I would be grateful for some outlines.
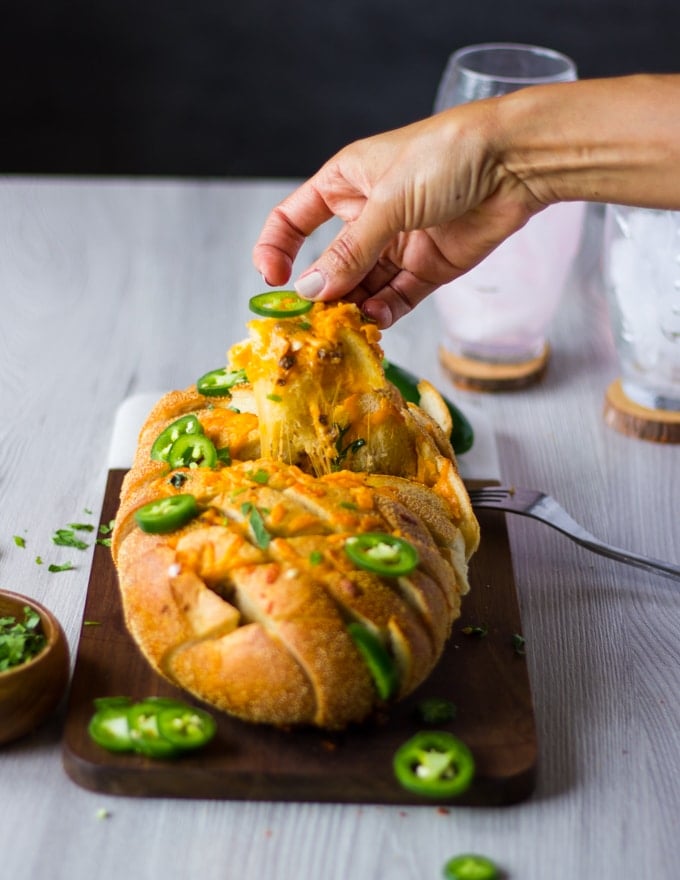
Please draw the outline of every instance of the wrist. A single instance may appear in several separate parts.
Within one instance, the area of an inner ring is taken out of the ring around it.
[[[663,207],[680,207],[680,187],[675,170],[680,162],[680,123],[676,109],[680,100],[680,76],[637,75],[629,77],[579,81],[524,89],[498,99],[499,128],[502,133],[500,160],[509,173],[521,180],[542,204],[573,200],[629,203]]]

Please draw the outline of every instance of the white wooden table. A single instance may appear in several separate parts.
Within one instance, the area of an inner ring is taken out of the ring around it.
[[[35,734],[0,751],[0,876],[14,880],[67,880],[281,878],[388,880],[439,878],[445,859],[461,851],[479,851],[496,860],[513,880],[571,880],[575,878],[672,880],[680,875],[680,584],[594,556],[538,523],[516,519],[509,521],[540,743],[539,781],[533,799],[506,808],[421,808],[132,799],[87,792],[73,783],[61,769],[61,714]],[[202,372],[223,362],[226,348],[244,335],[248,297],[264,287],[250,261],[251,248],[267,210],[292,187],[288,182],[174,182],[9,179],[0,182],[0,586],[31,595],[49,606],[61,620],[75,652],[88,580],[90,553],[54,547],[50,538],[57,527],[100,513],[114,412],[133,393],[188,385]],[[527,391],[493,395],[466,394],[450,387],[437,365],[437,322],[428,302],[384,335],[387,356],[433,380],[462,407],[479,407],[494,425],[503,479],[553,493],[577,519],[607,540],[674,561],[680,561],[680,450],[625,438],[602,424],[603,390],[617,374],[605,304],[597,282],[597,240],[589,242],[552,332],[553,360],[543,384]],[[71,559],[74,571],[50,574],[46,564]],[[308,256],[321,246],[322,235],[309,243]],[[13,535],[25,537],[26,549],[15,546]]]

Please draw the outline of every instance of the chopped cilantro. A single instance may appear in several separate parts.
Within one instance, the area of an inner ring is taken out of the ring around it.
[[[267,549],[270,543],[271,537],[266,528],[260,511],[249,501],[241,505],[241,512],[248,517],[250,525],[256,545],[261,549]]]
[[[248,473],[248,477],[255,482],[263,485],[267,483],[269,479],[269,474],[266,470],[262,469],[258,469],[257,471],[251,471]]]
[[[20,622],[15,616],[7,616],[0,618],[0,672],[25,663],[37,654],[44,648],[46,640],[44,635],[40,630],[40,618],[37,612],[26,605],[23,609],[24,619]]]
[[[87,549],[89,545],[77,537],[73,529],[58,529],[52,537],[53,543],[59,546],[63,546],[83,550]]]
[[[61,565],[53,564],[48,565],[48,571],[53,573],[67,571],[72,570],[75,568],[71,562],[67,562]]]
[[[70,523],[69,527],[74,530],[81,531],[90,532],[94,531],[94,525],[85,523],[79,523]]]
[[[227,447],[223,447],[216,450],[217,454],[217,459],[222,463],[228,466],[232,464],[230,449],[227,445]]]
[[[332,461],[332,470],[340,470],[348,454],[355,452],[366,444],[366,440],[360,437],[343,447],[343,441],[345,436],[349,429],[349,425],[343,428],[336,424],[335,427],[338,432],[338,436],[335,445],[336,450],[338,454]]]
[[[26,547],[26,543],[25,539],[21,536],[17,535],[14,535],[13,538],[14,542],[17,547],[24,548]]]
[[[311,565],[318,565],[322,562],[324,557],[322,552],[317,550],[318,551],[312,551],[309,556],[309,561]]]

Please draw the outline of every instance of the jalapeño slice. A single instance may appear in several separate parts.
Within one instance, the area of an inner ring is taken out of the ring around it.
[[[447,861],[443,870],[443,875],[446,880],[499,880],[499,872],[494,862],[482,855],[471,853],[466,853],[454,857]]]
[[[187,467],[196,467],[213,468],[217,462],[217,452],[211,440],[203,434],[183,434],[174,442],[169,451],[167,460],[172,468]]]
[[[384,576],[397,577],[407,575],[415,569],[420,561],[416,548],[404,539],[386,533],[374,532],[368,532],[363,534],[348,538],[345,543],[345,551],[354,564],[363,569]]]
[[[394,662],[379,637],[361,623],[353,622],[347,626],[348,633],[362,656],[374,681],[379,697],[384,700],[389,699],[395,692],[398,686],[398,675]]]
[[[445,403],[451,415],[453,426],[449,439],[454,450],[458,455],[467,451],[472,447],[474,440],[473,428],[469,421],[455,404],[442,396]],[[405,400],[412,403],[419,404],[420,394],[417,387],[419,380],[414,374],[384,359],[383,366],[385,376],[401,393]]]
[[[223,397],[227,397],[231,396],[231,389],[236,385],[248,382],[246,375],[245,370],[228,370],[225,368],[220,368],[206,373],[197,380],[196,385],[198,392],[205,396]]]
[[[143,701],[131,707],[128,711],[128,720],[130,731],[130,738],[134,751],[152,758],[168,758],[175,757],[179,751],[176,745],[168,740],[161,732],[159,728],[159,715],[163,710],[162,705],[154,701]]]
[[[188,415],[180,418],[173,422],[166,428],[161,433],[154,442],[151,449],[151,458],[155,460],[164,461],[168,462],[168,455],[173,444],[183,435],[198,435],[203,433],[203,429],[201,424],[195,415]]]
[[[435,799],[446,799],[455,797],[466,791],[472,781],[475,771],[475,764],[472,754],[465,744],[447,731],[424,731],[417,734],[401,746],[394,755],[393,764],[395,775],[403,787],[416,794]]]
[[[178,705],[162,708],[158,715],[157,721],[159,733],[167,740],[175,746],[184,750],[200,748],[212,739],[215,734],[217,727],[215,720],[210,714],[200,709],[186,705]]]
[[[295,290],[277,291],[265,292],[252,297],[249,301],[249,307],[256,314],[268,317],[294,317],[308,312],[312,308],[313,303],[300,297]]]
[[[198,514],[198,507],[195,496],[188,494],[179,494],[177,495],[158,499],[142,506],[135,513],[135,519],[142,531],[153,534],[162,534],[178,529]]]
[[[93,741],[107,750],[115,752],[124,752],[132,749],[128,716],[129,706],[129,700],[124,703],[104,705],[92,716],[88,726],[88,732]]]
[[[151,758],[175,758],[188,751],[202,747],[215,735],[217,726],[213,717],[203,710],[195,708],[180,700],[166,697],[151,696],[134,704],[128,697],[105,697],[94,700],[96,711],[88,724],[88,731],[93,741],[107,750],[115,752],[135,752]]]

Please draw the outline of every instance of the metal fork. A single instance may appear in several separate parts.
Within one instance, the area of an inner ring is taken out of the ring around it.
[[[491,509],[505,511],[531,517],[547,524],[566,535],[574,541],[594,552],[613,559],[675,579],[680,579],[680,566],[621,549],[601,541],[576,522],[558,503],[553,497],[531,489],[490,486],[468,490],[472,504],[474,509]]]

